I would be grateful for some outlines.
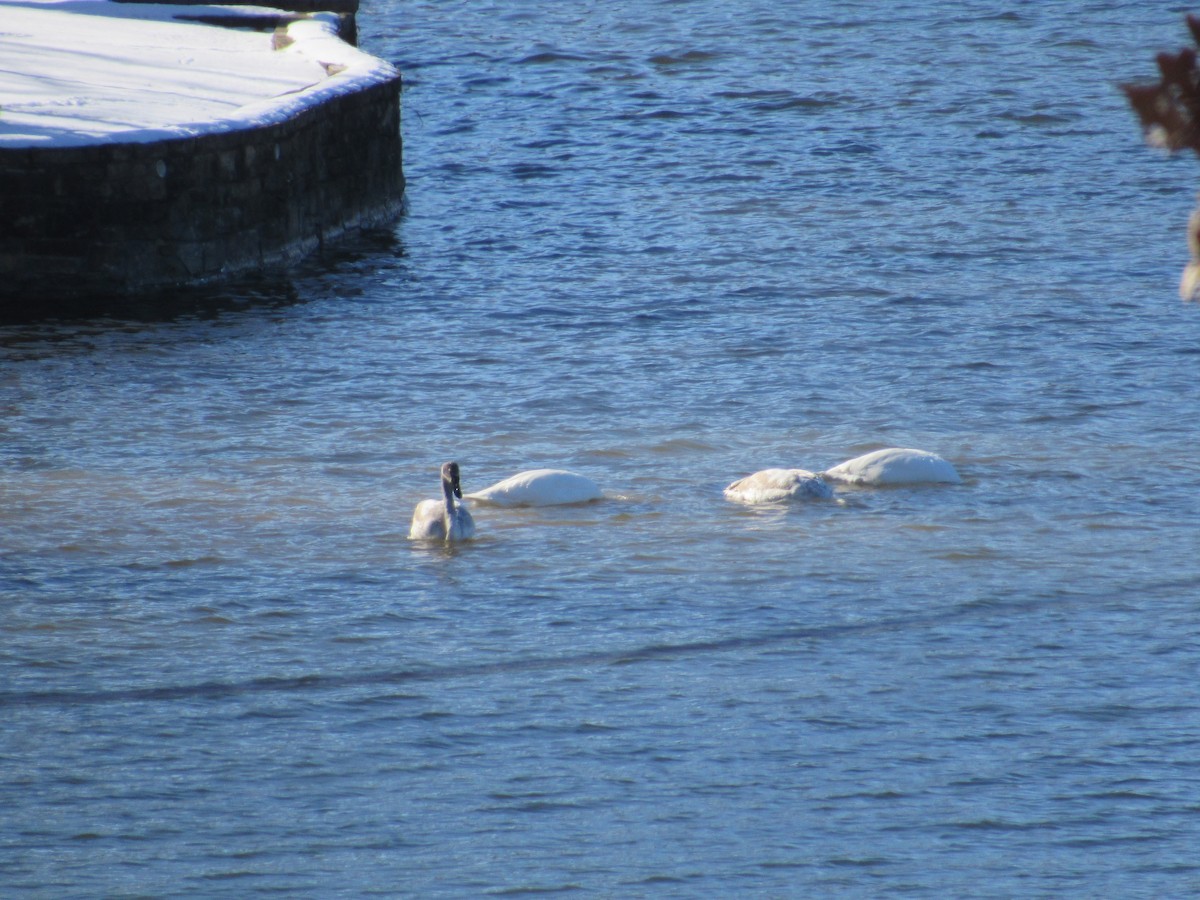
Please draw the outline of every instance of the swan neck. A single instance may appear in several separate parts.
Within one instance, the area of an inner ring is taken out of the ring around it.
[[[453,485],[450,479],[443,477],[442,482],[444,501],[444,515],[445,531],[448,538],[450,535],[456,519],[456,508]]]

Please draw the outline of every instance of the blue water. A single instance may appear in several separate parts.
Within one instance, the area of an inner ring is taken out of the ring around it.
[[[1154,53],[1185,44],[1182,11],[1168,3],[1018,4],[924,0],[898,6],[740,0],[479,3],[366,0],[359,16],[363,47],[403,68],[408,211],[399,223],[291,276],[213,291],[162,309],[0,327],[0,887],[8,896],[512,896],[557,891],[597,896],[1186,896],[1200,893],[1200,460],[1195,451],[1200,310],[1175,296],[1200,164],[1147,150],[1115,83],[1152,78]],[[841,491],[842,502],[752,510],[723,500],[724,484],[768,465],[823,468],[879,446],[920,446],[954,462],[962,486]],[[475,511],[478,540],[448,549],[405,540],[412,505],[436,492],[439,463],[454,458],[470,491],[528,467],[567,467],[596,479],[610,498],[581,508]]]

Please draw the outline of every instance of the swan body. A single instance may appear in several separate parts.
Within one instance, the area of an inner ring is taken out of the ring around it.
[[[483,490],[466,495],[469,499],[502,507],[532,507],[581,503],[603,498],[601,490],[594,482],[584,476],[569,471],[554,469],[538,469],[518,473]]]
[[[857,485],[880,486],[926,483],[939,483],[960,484],[961,479],[953,465],[938,455],[922,450],[896,448],[888,448],[871,452],[842,463],[822,473],[826,478]]]
[[[475,526],[469,510],[454,501],[462,498],[459,465],[455,462],[447,462],[441,466],[441,480],[444,497],[440,500],[429,499],[419,502],[414,511],[409,534],[409,539],[426,540],[440,540],[451,542],[470,539],[474,535]]]
[[[794,499],[831,499],[834,493],[819,475],[803,469],[786,469],[774,468],[762,470],[734,482],[724,489],[724,494],[727,499],[748,504],[772,503]]]

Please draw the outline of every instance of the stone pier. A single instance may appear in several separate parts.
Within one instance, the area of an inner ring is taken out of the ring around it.
[[[136,295],[202,284],[295,263],[353,230],[385,224],[398,215],[404,189],[400,127],[400,74],[385,64],[370,67],[368,76],[338,78],[350,67],[323,46],[316,52],[331,76],[313,89],[315,96],[288,97],[281,106],[248,118],[173,136],[170,128],[140,133],[126,141],[120,133],[94,141],[6,143],[0,130],[0,309],[52,313],[56,302],[91,297]],[[274,33],[275,44],[291,41],[295,22],[281,22]],[[0,125],[4,125],[5,107],[0,104]]]

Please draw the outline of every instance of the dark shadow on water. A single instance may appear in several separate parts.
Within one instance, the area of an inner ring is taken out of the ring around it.
[[[0,302],[0,326],[87,323],[102,320],[119,324],[137,323],[142,324],[169,323],[185,318],[214,319],[228,313],[259,309],[270,311],[302,304],[309,301],[303,289],[305,280],[337,278],[340,273],[354,274],[367,262],[382,258],[393,259],[404,256],[404,250],[391,227],[361,232],[345,239],[291,268],[269,270],[206,286],[186,286],[133,296],[96,296],[73,298],[28,298],[19,308]]]
[[[879,620],[801,626],[758,633],[723,636],[712,639],[584,651],[572,654],[511,658],[454,665],[258,678],[228,682],[214,681],[168,685],[89,690],[0,691],[0,708],[89,705],[132,702],[165,702],[195,700],[217,700],[264,694],[288,694],[385,687],[463,679],[476,679],[531,672],[573,670],[581,668],[643,664],[704,655],[766,650],[865,637],[878,633],[941,627],[952,621],[1024,615],[1056,603],[1067,604],[1073,599],[1065,596],[1056,601],[1028,596],[992,602],[967,601],[947,608],[936,603],[928,612]],[[1088,596],[1087,603],[1094,603],[1097,598]]]
[[[225,312],[259,306],[274,308],[298,303],[299,299],[290,279],[282,275],[274,278],[264,275],[230,281],[217,286],[177,288],[134,296],[93,296],[74,298],[31,299],[20,309],[0,308],[0,325],[68,324],[107,320],[117,323],[157,323],[174,321],[186,317],[215,318]]]
[[[769,650],[868,637],[872,634],[943,627],[949,622],[1025,616],[1052,606],[1068,606],[1082,601],[1093,607],[1101,598],[1094,595],[1068,593],[1056,598],[1021,596],[1005,599],[972,599],[949,606],[933,603],[928,611],[877,620],[807,625],[756,633],[716,637],[712,639],[582,651],[560,655],[536,655],[462,664],[261,678],[224,682],[219,681],[92,690],[0,690],[0,708],[89,705],[131,702],[166,702],[184,700],[215,700],[262,694],[306,693],[483,678],[532,672],[573,670],[588,667],[621,666],[671,661],[700,655]],[[1194,589],[1194,583],[1186,578],[1154,582],[1153,589]],[[1102,599],[1122,602],[1127,593],[1123,588]]]

